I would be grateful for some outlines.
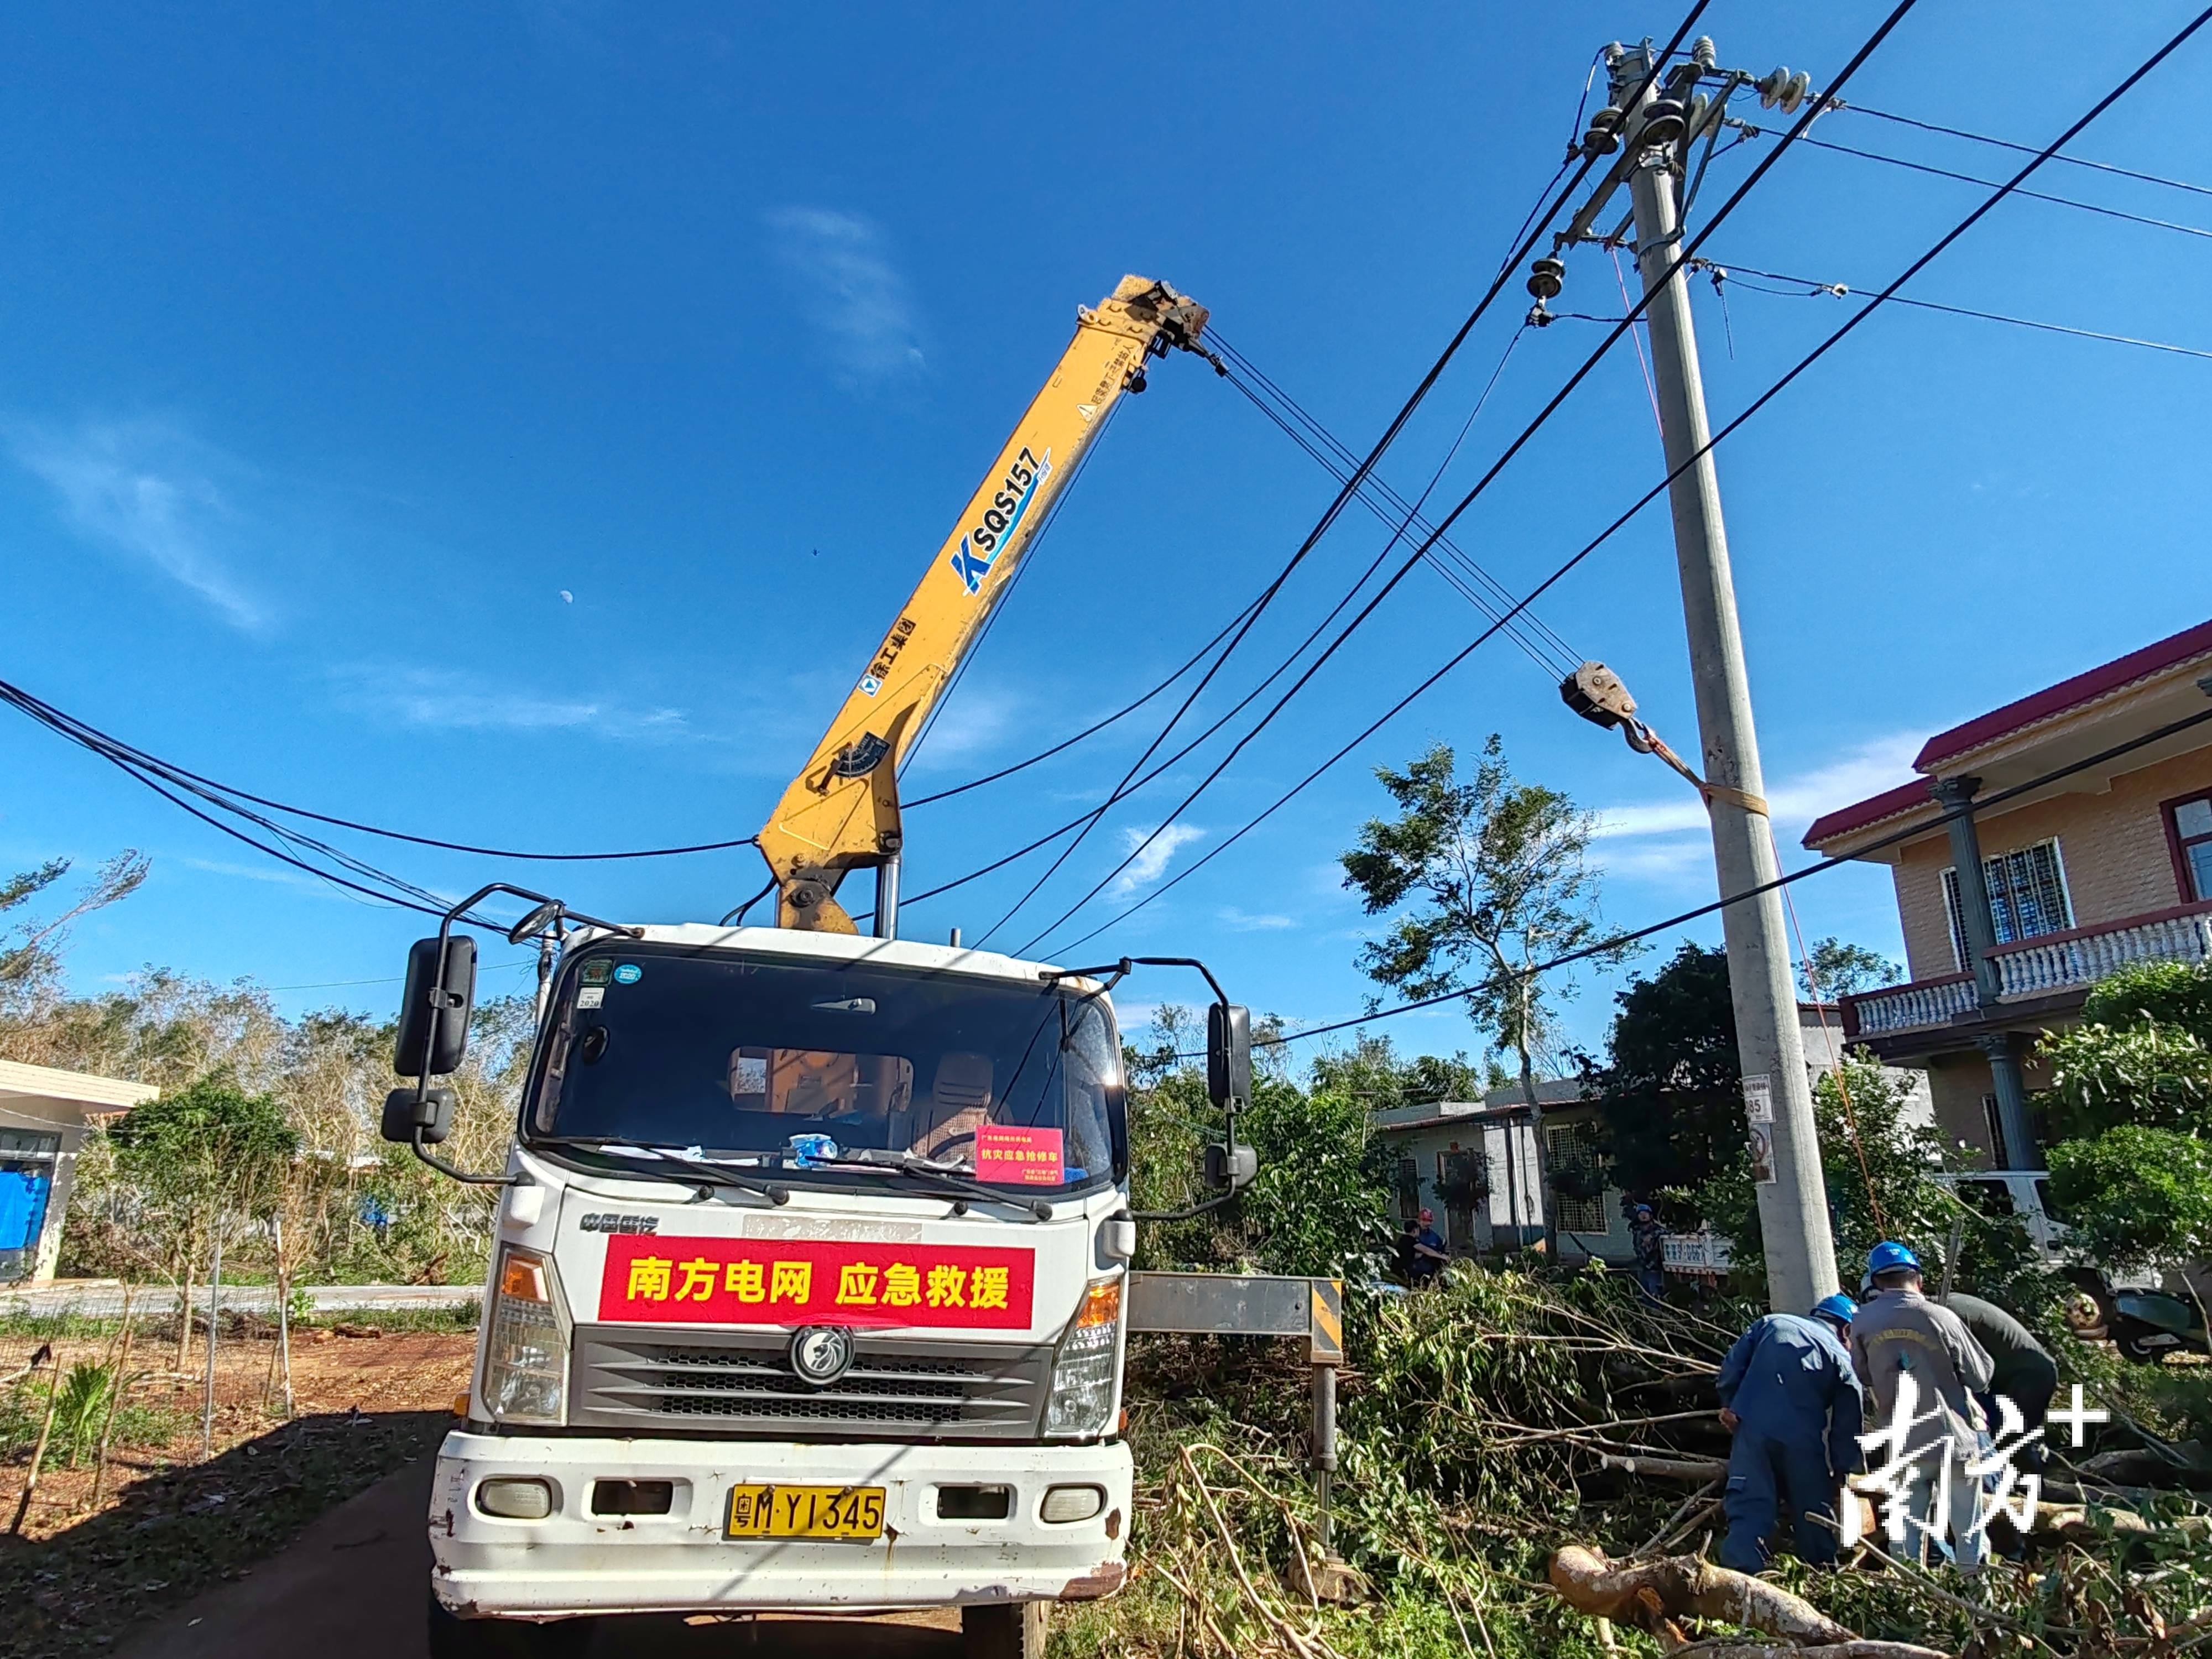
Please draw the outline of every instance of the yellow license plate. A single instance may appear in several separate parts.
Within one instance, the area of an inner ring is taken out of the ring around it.
[[[858,1541],[872,1541],[883,1534],[886,1489],[879,1486],[839,1486],[822,1485],[741,1484],[731,1488],[725,1536],[733,1539],[822,1539]]]

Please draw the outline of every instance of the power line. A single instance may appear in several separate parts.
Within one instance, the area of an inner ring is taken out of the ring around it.
[[[1551,219],[1596,163],[1595,150],[1590,151],[1501,267],[1498,275],[1422,379],[1376,444],[1267,588],[1211,665],[1109,797],[1026,892],[977,940],[981,945],[1022,908],[1073,854],[1176,726],[1240,645],[1286,581],[1333,525],[1363,480],[1396,439]],[[1696,0],[1668,44],[1668,51],[1679,45],[1711,2]],[[1657,76],[1660,60],[1656,60],[1637,89],[1638,96]]]
[[[1241,373],[1229,376],[1231,382],[1323,468],[1341,480],[1352,454],[1322,422],[1242,353],[1218,338],[1215,343]],[[1492,595],[1510,605],[1512,596],[1501,581],[1447,537],[1436,544],[1452,559],[1450,564],[1431,555],[1431,562],[1441,577],[1476,608],[1494,619],[1500,612]],[[1523,619],[1528,627],[1509,629],[1509,633],[1537,665],[1555,678],[1571,670],[1582,659],[1563,637],[1532,613]],[[1448,453],[1447,465],[1480,414],[1527,326],[1513,336]],[[1379,473],[1370,477],[1370,491],[1363,491],[1362,500],[1378,518],[1385,517],[1383,504],[1402,515],[1411,506]],[[1425,536],[1434,526],[1416,513],[1408,521],[1413,530]],[[1270,396],[1281,408],[1269,406]],[[1310,437],[1293,428],[1302,426]]]
[[[757,836],[690,845],[612,852],[548,853],[489,848],[410,834],[312,811],[221,783],[127,743],[48,703],[9,682],[0,680],[0,699],[57,733],[107,758],[117,754],[193,792],[243,801],[295,817],[397,842],[475,855],[521,860],[592,861],[665,857],[726,850],[757,843]]]
[[[2066,131],[2050,146],[1911,264],[1895,279],[1728,422],[1554,570],[1520,603],[1525,607],[1568,574],[1668,489],[1675,480],[1748,421],[1879,307],[1896,297],[1897,290],[1952,245],[2063,145],[2076,136],[2197,32],[2212,15],[2209,8]],[[1108,921],[1060,948],[1070,951],[1130,916],[1212,860],[1277,811],[1461,663],[1496,631],[1495,626],[1465,647],[1376,720],[1221,844]]]
[[[2103,763],[2212,720],[2212,708],[2207,708],[2081,760],[2069,763],[1975,801],[1970,808],[1948,809],[1932,820],[1911,824],[1866,844],[1847,857],[1828,857],[1747,890],[1537,963],[1527,970],[1532,975],[1551,971],[1668,931],[1773,890],[1781,890],[1936,830],[1970,810],[1978,814],[2074,774]],[[1462,988],[1278,1036],[1255,1038],[1255,1045],[1282,1045],[1462,999],[1468,994]],[[1176,1054],[1177,1059],[1200,1058],[1204,1051]]]
[[[1874,108],[1860,104],[1836,102],[1829,107],[1868,116],[1930,132],[1961,138],[2018,153],[2032,155],[2037,153],[2032,146]],[[2050,159],[2092,170],[2212,198],[2212,187],[2146,173],[2074,155],[2058,155]]]
[[[2137,224],[2173,231],[2195,237],[2212,239],[2212,229],[2133,213],[2100,204],[2050,193],[2024,190],[2016,192],[2024,197]],[[1829,141],[1807,137],[1800,140],[1808,145],[1927,174],[1989,187],[1998,182],[1985,178]],[[1746,124],[1742,129],[1749,137],[1763,136],[1763,130]]]
[[[1645,310],[1660,287],[1686,264],[1706,239],[1715,232],[1816,118],[1821,105],[1809,104],[1773,150],[1765,155],[1701,230],[1681,248],[1668,268],[1542,408],[1425,540],[1273,706],[1164,820],[1162,830],[1195,801],[1287,704],[1377,607],[1432,544],[1480,497]],[[1017,951],[1024,955],[1097,896],[1154,842],[1161,831],[1156,829],[1081,897]],[[1836,76],[1832,87],[1840,90],[1918,1],[1901,0]],[[1536,595],[1533,593],[1517,604],[1511,615],[1526,609]]]
[[[2212,361],[2212,352],[2174,343],[2061,325],[1950,304],[1897,295],[1891,303],[2072,337],[2130,346]],[[1699,262],[1710,268],[1717,283],[1739,283],[1756,292],[1789,297],[1857,299],[1864,296],[1846,283],[1819,282],[1730,263]],[[1773,281],[1803,285],[1802,293],[1765,288],[1742,280],[1745,274]]]

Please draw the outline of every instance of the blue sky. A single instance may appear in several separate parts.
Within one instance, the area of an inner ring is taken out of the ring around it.
[[[0,569],[5,677],[150,750],[255,792],[424,834],[539,848],[641,846],[749,834],[806,751],[1067,335],[1074,309],[1137,270],[1197,296],[1234,343],[1363,452],[1468,309],[1556,163],[1595,48],[1674,27],[1677,11],[1616,5],[1202,8],[1139,28],[1031,8],[759,9],[547,3],[460,7],[21,6],[11,11],[0,189]],[[1770,789],[1790,854],[1810,815],[1897,781],[1924,734],[2212,612],[2201,507],[2210,362],[1901,310],[1874,319],[1724,448],[1720,465]],[[1201,363],[1177,358],[1116,421],[908,778],[912,793],[1018,759],[1147,687],[1237,611],[1292,549],[1334,486]],[[1711,896],[1701,811],[1683,785],[1561,709],[1548,678],[1501,638],[1204,873],[1083,950],[1201,954],[1253,1006],[1310,1023],[1357,1011],[1362,920],[1333,861],[1382,799],[1370,768],[1498,731],[1516,768],[1603,812],[1607,915],[1632,925]],[[0,867],[145,848],[148,888],[79,928],[71,973],[94,990],[149,963],[278,987],[283,1006],[386,1008],[413,921],[270,864],[10,713],[0,726]],[[2163,40],[2189,9],[2144,3],[2083,31],[2073,7],[1923,3],[1846,94],[1883,109],[2040,143]],[[2203,240],[2021,201],[2002,209],[1907,290],[1928,298],[2212,349]],[[1462,644],[1481,619],[1433,574],[1419,571],[1088,919],[1100,921],[1222,838]],[[1463,520],[1455,539],[1516,592],[1539,579],[1664,470],[1639,364],[1625,343]],[[1724,260],[1875,289],[1978,199],[1969,185],[1802,150],[1784,159],[1714,240]],[[1678,747],[1695,747],[1671,542],[1647,513],[1538,607],[1578,653],[1613,664]],[[980,865],[1100,798],[1150,733],[1136,718],[1054,763],[909,817],[910,890]],[[1698,289],[1698,316],[1715,420],[1737,410],[1844,315],[1844,301]],[[714,917],[761,884],[754,854],[531,872],[585,909],[647,921]],[[2212,45],[2200,40],[2077,143],[2082,155],[2211,180],[2212,148],[2191,95]],[[1822,84],[1880,13],[1721,2],[1705,18],[1725,64],[1804,67]],[[1438,492],[1455,500],[1601,336],[1570,321],[1523,337]],[[1330,606],[1385,533],[1355,512],[1308,562],[1222,678],[1226,708]],[[1480,329],[1383,470],[1409,495],[1425,484],[1518,325],[1518,289]],[[1199,775],[1185,769],[1121,806],[1000,944],[1024,939],[1105,872]],[[1887,873],[1870,868],[1799,886],[1804,929],[1897,948]],[[1816,135],[1995,177],[2003,155],[1844,112]],[[910,933],[981,933],[1042,867],[1033,860],[906,914]],[[2212,223],[2212,199],[2058,167],[2041,186],[2161,218]],[[365,842],[357,850],[428,886],[455,893],[514,868]],[[1584,249],[1558,308],[1618,314],[1613,270]],[[1395,1023],[1410,1048],[1480,1046],[1446,1013]],[[1589,983],[1573,1030],[1601,1038],[1609,987]],[[1718,162],[1710,208],[1760,149]]]

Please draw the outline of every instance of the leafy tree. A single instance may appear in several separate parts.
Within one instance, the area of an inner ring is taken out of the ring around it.
[[[1585,1089],[1598,1098],[1614,1182],[1627,1194],[1662,1204],[1673,1219],[1688,1225],[1701,1218],[1694,1197],[1743,1151],[1746,1142],[1739,1056],[1725,953],[1690,942],[1650,978],[1638,978],[1619,994],[1604,1065],[1582,1060]]]
[[[1516,1056],[1534,1127],[1547,1247],[1557,1252],[1553,1210],[1545,1176],[1544,1135],[1534,1078],[1534,1057],[1556,1051],[1556,1000],[1573,995],[1571,975],[1540,982],[1534,968],[1546,958],[1601,944],[1598,878],[1585,860],[1595,822],[1561,792],[1516,780],[1492,733],[1470,780],[1460,779],[1452,748],[1438,744],[1401,771],[1379,768],[1376,775],[1398,808],[1397,818],[1370,820],[1340,861],[1369,915],[1401,911],[1388,933],[1363,950],[1358,964],[1376,982],[1413,1000],[1458,993],[1471,1019]],[[1589,960],[1600,965],[1625,960],[1635,947],[1620,945],[1595,950]]]
[[[1901,969],[1889,959],[1868,948],[1832,936],[1813,942],[1798,969],[1798,986],[1809,1000],[1829,1001],[1868,988],[1899,982],[1905,976]]]
[[[240,1221],[270,1209],[298,1146],[298,1138],[279,1103],[267,1094],[247,1094],[227,1077],[211,1075],[132,1109],[110,1130],[117,1173],[137,1190],[140,1245],[168,1279],[183,1285],[188,1306],[191,1283],[202,1251],[230,1235]],[[179,1321],[178,1362],[182,1366],[191,1321]]]
[[[1469,1061],[1463,1052],[1448,1057],[1422,1055],[1401,1062],[1388,1036],[1363,1033],[1352,1048],[1317,1055],[1310,1067],[1313,1091],[1340,1092],[1362,1099],[1370,1111],[1448,1101],[1480,1101],[1488,1090],[1510,1080],[1494,1063],[1486,1070]]]
[[[2212,1258],[2212,963],[2166,963],[2125,970],[2098,984],[2085,1000],[2081,1025],[2045,1037],[2040,1049],[2050,1067],[2052,1085],[2039,1097],[2055,1139],[2048,1150],[2052,1198],[2099,1259],[2120,1267]]]

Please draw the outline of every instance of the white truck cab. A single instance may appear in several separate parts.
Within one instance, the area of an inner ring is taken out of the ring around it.
[[[1120,1437],[1123,1281],[1134,1244],[1120,1042],[1104,983],[992,953],[854,935],[691,925],[570,932],[544,982],[539,1031],[501,1191],[466,1420],[441,1445],[430,1508],[433,1650],[440,1656],[559,1648],[592,1615],[960,1608],[974,1655],[1041,1653],[1045,1605],[1107,1595],[1120,1585],[1131,1510],[1132,1460]],[[418,943],[410,977],[398,1043],[430,1075],[459,1063],[447,1029],[465,1021],[465,935]],[[418,1084],[387,1102],[386,1134],[424,1150],[447,1133],[451,1097]]]

